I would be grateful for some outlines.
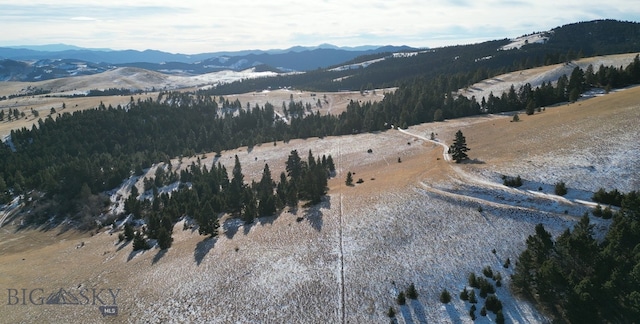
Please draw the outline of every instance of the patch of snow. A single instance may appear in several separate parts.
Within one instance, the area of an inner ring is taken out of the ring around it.
[[[478,58],[473,61],[476,62],[488,60],[494,57],[492,56],[485,56],[487,57]]]
[[[548,32],[542,32],[540,33],[536,33],[531,35],[523,36],[513,39],[512,39],[510,43],[499,48],[499,50],[504,50],[519,49],[523,46],[528,44],[539,43],[545,44],[549,37],[547,36]]]
[[[10,148],[12,152],[16,152],[16,150],[15,146],[12,141],[11,135],[9,134],[7,135],[6,135],[2,138],[2,142]]]
[[[377,58],[379,59],[375,59],[363,62],[346,65],[341,66],[328,70],[331,71],[342,71],[361,68],[365,68],[372,64],[383,61],[387,58]]]

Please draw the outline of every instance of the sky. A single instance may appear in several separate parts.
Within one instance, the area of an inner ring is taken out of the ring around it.
[[[89,48],[131,49],[140,50],[150,49],[187,54],[255,49],[283,49],[298,45],[313,46],[325,43],[341,46],[382,45],[406,45],[416,47],[434,47],[475,43],[488,40],[511,38],[572,23],[597,19],[613,19],[640,22],[640,7],[635,0],[552,0],[525,1],[521,0],[344,0],[340,1],[328,0],[305,1],[289,0],[256,1],[242,0],[221,1],[187,0],[178,1],[156,0],[110,0],[0,1],[0,46],[66,44]]]

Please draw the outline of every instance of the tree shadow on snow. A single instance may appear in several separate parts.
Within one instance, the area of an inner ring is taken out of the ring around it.
[[[486,164],[486,162],[481,160],[479,160],[476,158],[474,159],[470,159],[462,161],[462,164]]]
[[[422,304],[417,300],[411,300],[411,306],[417,318],[419,323],[424,324],[428,323],[427,322],[425,312],[425,310]]]
[[[144,253],[145,250],[132,250],[129,255],[127,259],[127,262],[131,261],[136,255]]]
[[[322,209],[330,209],[331,205],[330,196],[325,196],[320,203],[309,207],[306,211],[304,216],[309,222],[312,227],[317,231],[321,231],[323,224],[323,216]]]
[[[461,324],[462,322],[460,318],[460,314],[459,313],[451,303],[447,303],[445,306],[448,314],[451,319],[452,323],[457,324]]]
[[[273,224],[276,219],[280,216],[281,212],[279,212],[274,215],[269,216],[265,216],[257,218],[256,220],[259,224],[263,226],[267,224],[271,225],[272,224]]]
[[[319,208],[315,206],[312,207],[308,209],[307,209],[304,216],[307,220],[311,226],[313,228],[317,231],[320,231],[322,227],[323,223],[322,215],[323,217],[323,215]]]
[[[192,219],[189,217],[184,217],[183,220],[184,224],[183,225],[183,231],[189,230],[191,234],[199,230],[199,226],[196,221]]]
[[[168,249],[163,249],[158,251],[152,260],[152,265],[156,264],[163,256],[167,253]]]
[[[204,258],[208,253],[214,246],[217,241],[217,238],[214,238],[208,237],[203,240],[197,244],[194,250],[194,258],[198,266],[201,264]]]
[[[250,232],[251,228],[255,225],[256,221],[255,219],[254,221],[250,223],[244,222],[243,227],[243,234],[246,235]]]
[[[131,244],[132,241],[133,243],[133,240],[127,240],[129,241],[124,241],[124,243],[120,244],[116,250],[116,252],[117,252],[123,249]]]
[[[121,250],[127,246],[133,241],[131,240],[127,240],[129,241],[124,241],[124,243],[119,246],[116,250],[116,252],[120,251]]]
[[[225,235],[228,239],[232,239],[235,235],[238,232],[239,228],[243,223],[242,221],[236,218],[227,218],[222,225],[223,233],[224,231]]]
[[[413,324],[413,317],[412,317],[410,308],[406,305],[401,305],[400,308],[400,313],[402,316],[406,324]]]

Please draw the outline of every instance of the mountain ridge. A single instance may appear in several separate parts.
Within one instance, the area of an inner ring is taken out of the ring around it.
[[[358,52],[374,52],[380,49],[386,50],[391,49],[414,49],[404,45],[399,46],[385,45],[368,45],[349,47],[343,47],[324,43],[316,46],[295,46],[285,49],[273,49],[265,50],[253,49],[234,51],[221,51],[190,54],[172,53],[153,49],[139,50],[128,49],[124,50],[115,50],[107,48],[86,48],[65,44],[30,45],[14,46],[0,46],[0,58],[20,60],[67,59],[74,59],[86,61],[93,63],[104,63],[117,64],[142,62],[159,64],[168,62],[191,63],[196,63],[203,60],[219,57],[230,57],[252,55],[297,53],[327,49],[362,54]]]

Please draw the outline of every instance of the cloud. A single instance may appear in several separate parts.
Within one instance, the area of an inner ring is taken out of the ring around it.
[[[262,2],[243,0],[213,2],[202,0],[180,1],[158,0],[140,0],[133,2],[127,0],[97,1],[64,0],[50,1],[37,0],[27,3],[0,0],[0,30],[13,30],[21,32],[0,34],[0,45],[41,44],[60,42],[89,47],[108,47],[116,49],[158,49],[172,52],[193,53],[226,50],[284,48],[296,45],[316,45],[322,43],[350,46],[369,44],[382,45],[386,44],[431,47],[518,36],[535,31],[547,30],[567,23],[604,18],[635,20],[640,16],[640,8],[628,1],[612,0],[605,2],[590,0],[576,0],[558,1],[540,0],[533,2],[517,0],[437,0],[428,2],[415,0],[382,1],[378,0],[360,0],[344,1],[328,0],[312,2],[293,0]]]
[[[79,21],[98,21],[98,19],[97,18],[87,17],[79,16],[81,17],[71,17],[70,20]]]

